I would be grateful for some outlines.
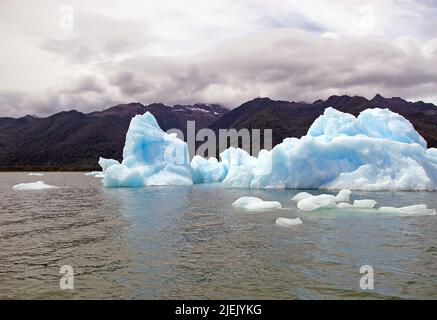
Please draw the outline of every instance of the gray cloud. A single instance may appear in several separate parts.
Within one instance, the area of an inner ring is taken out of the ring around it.
[[[83,76],[78,79],[67,86],[62,91],[62,93],[67,94],[79,94],[91,92],[94,93],[98,93],[100,94],[105,93],[105,89],[95,76]]]
[[[118,18],[113,18],[97,14],[82,13],[76,14],[77,18],[74,23],[74,29],[70,31],[61,33],[54,37],[46,38],[40,42],[40,48],[49,52],[65,58],[69,63],[78,64],[82,64],[92,62],[98,62],[115,56],[129,53],[138,50],[143,50],[154,43],[154,36],[142,25],[134,19]]]
[[[437,86],[437,70],[432,67],[437,60],[435,52],[430,56],[425,56],[419,47],[416,54],[411,55],[395,43],[368,40],[362,41],[350,38],[338,39],[326,39],[317,34],[287,29],[282,29],[231,42],[226,46],[195,55],[179,57],[139,57],[127,60],[113,68],[106,71],[128,73],[139,80],[146,79],[154,84],[141,92],[134,92],[134,98],[146,102],[162,100],[167,103],[220,102],[235,106],[255,96],[269,96],[280,99],[303,100],[311,101],[317,98],[326,98],[329,94],[340,93],[360,94],[370,96],[378,92],[388,95],[398,95],[414,98],[423,95],[434,97]],[[129,92],[130,81],[111,83],[124,92]]]
[[[104,106],[105,103],[139,101],[144,103],[161,102],[170,104],[203,102],[224,104],[232,108],[256,96],[268,96],[276,99],[313,101],[319,98],[326,98],[332,94],[359,94],[371,98],[376,92],[388,96],[401,96],[412,99],[437,100],[437,70],[433,67],[437,62],[437,51],[433,50],[423,51],[421,47],[406,51],[396,43],[383,42],[378,40],[358,40],[354,38],[326,39],[318,34],[289,29],[280,29],[228,42],[227,45],[197,54],[180,56],[156,57],[141,55],[128,59],[116,64],[110,63],[101,65],[99,76],[103,81],[94,76],[83,76],[70,83],[57,88],[53,88],[40,98],[21,99],[15,95],[2,95],[2,113],[9,113],[13,104],[24,105],[23,100],[36,112],[46,113],[50,110],[76,108],[87,110]]]
[[[435,32],[437,8],[435,1],[423,0],[355,0],[315,1],[279,0],[275,1],[247,0],[239,2],[220,0],[178,2],[167,0],[138,1],[135,6],[128,7],[120,0],[111,0],[104,8],[99,1],[75,2],[75,29],[68,31],[58,29],[58,6],[63,5],[63,1],[49,0],[41,5],[40,16],[33,15],[22,9],[27,3],[19,1],[2,1],[0,15],[0,34],[6,45],[0,53],[0,65],[5,71],[0,79],[0,116],[19,116],[29,113],[43,115],[75,108],[86,112],[124,102],[137,101],[145,103],[162,102],[169,104],[203,102],[224,104],[232,108],[256,96],[268,96],[275,99],[311,101],[334,94],[363,95],[370,98],[377,92],[387,96],[401,96],[408,99],[437,102],[437,36]]]
[[[111,85],[116,86],[120,90],[123,95],[128,96],[134,96],[143,92],[147,91],[149,86],[149,82],[145,79],[137,78],[134,73],[127,71],[123,71],[125,72],[120,72],[110,77],[109,81]]]

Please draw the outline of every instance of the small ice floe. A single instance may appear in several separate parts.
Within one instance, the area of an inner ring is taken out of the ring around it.
[[[301,201],[302,200],[311,198],[316,197],[320,197],[313,200],[317,202],[323,199],[330,202],[330,199],[333,198],[334,202],[339,203],[348,203],[350,199],[350,196],[352,192],[350,190],[344,189],[346,190],[340,190],[336,196],[335,196],[324,194],[317,196],[315,196],[307,192],[301,192],[295,195],[291,200],[297,202]],[[309,200],[307,201],[303,203],[309,203],[313,202]]]
[[[344,190],[340,190],[336,196],[334,198],[335,202],[339,203],[340,202],[348,203],[350,199],[350,196],[352,192],[351,190],[346,189]]]
[[[301,192],[297,194],[292,198],[291,199],[292,201],[299,202],[301,200],[311,197],[313,197],[313,195],[307,192]]]
[[[259,198],[255,197],[242,197],[238,199],[232,204],[235,208],[240,208],[248,210],[261,210],[278,209],[282,208],[282,206],[280,202],[274,201],[265,201]]]
[[[351,204],[346,202],[339,202],[341,203],[337,203],[336,207],[339,208],[348,208],[355,207]]]
[[[51,189],[55,189],[59,187],[45,184],[43,181],[36,181],[38,182],[28,183],[21,183],[14,186],[13,187],[14,190],[38,190]]]
[[[45,174],[39,173],[32,173],[32,172],[27,175],[29,176],[42,176]]]
[[[381,212],[388,213],[392,213],[403,216],[419,216],[436,215],[436,209],[428,209],[426,204],[417,204],[419,205],[414,205],[396,208],[397,207],[380,207],[379,210]]]
[[[299,217],[294,219],[284,218],[281,217],[276,219],[276,224],[277,226],[286,227],[302,224],[303,222]]]
[[[87,176],[92,176],[98,178],[104,178],[104,173],[101,171],[94,171],[84,174]]]
[[[374,208],[377,203],[377,201],[370,199],[366,199],[362,200],[355,200],[353,204],[353,207],[364,209],[370,209]]]
[[[305,211],[313,211],[318,209],[327,208],[335,208],[336,206],[335,199],[333,195],[321,194],[323,195],[314,196],[300,200],[297,204],[297,206],[300,210]]]

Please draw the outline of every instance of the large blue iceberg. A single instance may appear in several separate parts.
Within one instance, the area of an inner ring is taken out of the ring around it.
[[[135,187],[157,185],[189,185],[195,183],[220,183],[226,187],[235,188],[347,189],[360,190],[437,190],[437,148],[427,149],[426,141],[417,133],[411,123],[402,116],[387,109],[366,109],[357,117],[328,108],[310,127],[306,136],[299,138],[287,138],[270,151],[262,150],[256,158],[241,149],[229,148],[220,154],[220,161],[214,158],[206,159],[195,155],[190,163],[187,144],[172,134],[168,134],[162,131],[152,114],[137,115],[132,119],[126,138],[122,163],[112,160],[101,158],[99,162],[104,172],[103,185],[109,187]]]

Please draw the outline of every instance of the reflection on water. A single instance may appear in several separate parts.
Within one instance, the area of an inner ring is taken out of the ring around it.
[[[145,299],[172,298],[276,298],[280,299],[337,298],[437,298],[437,228],[435,216],[407,218],[372,213],[329,210],[316,213],[300,213],[289,199],[299,191],[258,190],[234,190],[212,185],[185,187],[166,187],[109,189],[101,187],[99,179],[85,176],[81,173],[48,173],[38,179],[63,188],[43,191],[13,191],[12,187],[15,183],[36,181],[25,173],[0,173],[0,298],[134,298]],[[376,193],[354,192],[354,199],[373,198],[381,205],[401,206],[422,203],[437,208],[436,192],[386,192]],[[286,209],[266,212],[250,213],[234,209],[231,204],[236,198],[246,195],[258,196],[264,199],[280,201]],[[75,273],[75,290],[63,291],[59,289],[59,267],[66,264],[72,265]],[[372,265],[375,270],[375,291],[362,291],[359,286],[360,265]],[[289,228],[275,227],[275,219],[280,216],[293,218],[299,215],[305,224]]]

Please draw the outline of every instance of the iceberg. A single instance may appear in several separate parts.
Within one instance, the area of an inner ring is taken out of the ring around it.
[[[281,217],[276,219],[276,224],[277,226],[286,227],[302,224],[303,222],[299,217],[294,219],[284,218]]]
[[[387,109],[365,109],[357,117],[328,107],[321,116],[314,121],[306,135],[300,138],[287,138],[270,150],[262,150],[256,158],[241,149],[230,148],[222,152],[219,159],[194,156],[190,163],[187,144],[172,134],[168,134],[161,130],[155,118],[148,112],[143,115],[137,115],[131,121],[127,134],[121,163],[115,160],[101,158],[99,162],[104,172],[103,185],[107,187],[138,187],[154,185],[190,185],[194,183],[220,183],[227,188],[313,189],[364,190],[370,191],[383,190],[437,190],[437,149],[433,148],[427,149],[426,141],[419,135],[410,122],[400,115]],[[333,202],[347,202],[347,192],[343,190]]]
[[[238,199],[231,205],[235,207],[248,210],[253,210],[258,211],[274,209],[280,209],[282,206],[280,202],[274,201],[265,201],[259,198],[255,197],[242,197]]]
[[[126,140],[123,152],[123,160],[120,164],[117,160],[100,158],[99,163],[104,172],[103,185],[107,187],[137,187],[159,185],[189,185],[193,184],[187,144],[183,141],[177,138],[175,134],[168,134],[161,129],[156,120],[151,113],[147,112],[145,114],[136,116],[132,119],[126,136]]]
[[[299,202],[300,200],[308,198],[313,197],[313,195],[307,192],[301,192],[297,194],[291,199],[291,200],[295,202]]]
[[[298,202],[297,205],[298,208],[303,211],[312,211],[324,208],[334,208],[336,207],[335,198],[333,195],[322,194],[322,195],[315,196],[303,199]]]
[[[355,200],[353,204],[353,207],[365,209],[369,209],[374,208],[377,203],[377,201],[370,199],[366,199],[362,200]]]
[[[352,193],[351,190],[340,190],[336,196],[334,198],[335,202],[340,202],[347,203],[349,202],[351,193]]]
[[[90,176],[98,178],[104,178],[104,172],[102,171],[93,171],[85,174],[86,176]]]
[[[420,204],[418,205],[414,205],[397,208],[393,207],[380,207],[379,210],[380,212],[397,214],[403,216],[421,216],[432,215],[436,215],[436,209],[428,209],[426,204]]]
[[[346,202],[339,202],[341,203],[337,203],[336,208],[352,208],[355,207],[351,204]]]
[[[337,203],[341,203],[339,202],[345,203],[349,202],[350,196],[352,192],[351,190],[340,190],[336,196],[334,196],[334,201]],[[307,192],[301,192],[297,194],[291,199],[291,200],[295,202],[299,202],[300,200],[307,199],[315,196]],[[330,195],[323,194],[325,195],[322,196],[329,196],[330,198]]]
[[[13,189],[16,190],[21,190],[25,191],[36,190],[53,189],[57,189],[58,187],[50,185],[45,184],[43,181],[36,181],[38,182],[28,183],[21,183],[13,186]]]

